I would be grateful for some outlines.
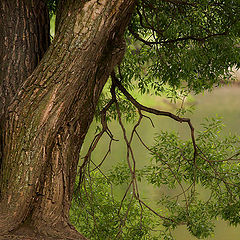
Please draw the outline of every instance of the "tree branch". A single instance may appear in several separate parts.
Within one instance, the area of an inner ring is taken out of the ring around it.
[[[166,40],[158,41],[148,41],[142,38],[138,33],[134,32],[130,25],[128,28],[130,33],[138,40],[149,46],[152,46],[158,44],[163,44],[174,43],[183,41],[192,40],[199,42],[203,42],[210,38],[216,37],[219,36],[226,36],[228,33],[228,31],[227,31],[220,33],[211,34],[205,37],[188,36],[179,38]]]
[[[197,148],[194,133],[194,128],[189,118],[182,118],[178,116],[166,111],[163,111],[147,107],[141,104],[134,99],[130,93],[126,90],[118,79],[115,74],[115,72],[113,72],[112,71],[111,76],[113,82],[124,95],[137,109],[141,111],[141,110],[156,115],[166,116],[175,120],[181,123],[184,122],[188,123],[188,125],[191,131],[191,137],[194,149],[194,163],[197,153]]]

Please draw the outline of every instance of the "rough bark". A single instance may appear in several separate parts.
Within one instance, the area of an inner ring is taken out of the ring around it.
[[[1,0],[0,3],[0,75],[0,115],[2,115],[4,110],[12,99],[23,82],[33,71],[41,59],[49,45],[50,41],[49,36],[49,20],[47,8],[45,2],[42,0],[31,1],[13,0]]]
[[[86,239],[75,231],[69,223],[69,211],[77,168],[79,152],[89,126],[92,121],[99,96],[106,81],[114,66],[120,62],[124,53],[123,34],[130,17],[134,2],[133,0],[101,0],[79,1],[67,0],[60,3],[56,37],[40,63],[33,72],[24,82],[21,88],[17,91],[5,115],[3,130],[3,155],[0,187],[1,191],[0,216],[0,228],[3,233],[13,232],[18,235],[27,228],[34,236],[33,231],[48,236],[67,239]]]

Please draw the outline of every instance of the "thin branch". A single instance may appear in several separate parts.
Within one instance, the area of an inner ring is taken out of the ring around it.
[[[116,239],[118,239],[120,236],[122,232],[122,230],[125,225],[129,212],[129,211],[131,207],[131,203],[133,199],[133,194],[130,200],[130,203],[129,204],[126,212],[123,219],[121,219],[121,226],[120,224],[118,232],[115,238]]]
[[[133,181],[132,179],[127,188],[128,189],[126,189],[120,204],[120,206],[118,210],[118,215],[120,215],[120,213],[123,203],[127,196],[127,192],[128,193],[131,186],[132,186]]]
[[[112,98],[115,102],[117,112],[118,116],[118,120],[123,132],[124,140],[126,142],[127,150],[127,159],[128,165],[131,175],[131,181],[123,198],[121,204],[122,205],[123,200],[126,196],[126,195],[132,185],[133,193],[133,195],[138,201],[142,210],[142,204],[156,215],[161,218],[161,219],[170,221],[175,222],[174,220],[163,216],[159,214],[149,206],[140,199],[140,197],[138,189],[138,185],[136,177],[136,168],[135,170],[136,164],[135,158],[134,156],[131,145],[134,133],[136,133],[137,128],[140,124],[143,117],[142,113],[140,108],[138,108],[139,114],[139,119],[135,126],[133,128],[132,132],[130,136],[130,140],[128,140],[125,127],[124,126],[122,121],[121,114],[117,100],[115,92],[115,86],[117,86],[116,83],[112,77],[113,86],[112,89]],[[133,163],[133,167],[130,161],[130,157],[131,157]]]
[[[113,139],[113,137],[110,130],[108,128],[106,118],[106,113],[107,111],[111,106],[114,102],[114,101],[115,100],[111,99],[106,106],[102,109],[101,114],[101,120],[102,128],[101,132],[96,135],[93,140],[89,148],[87,153],[84,158],[82,165],[79,168],[79,178],[78,189],[80,188],[80,184],[82,183],[86,166],[89,161],[90,157],[92,153],[96,147],[99,141],[102,137],[105,132],[108,134],[112,141]],[[107,156],[108,154],[110,152],[107,152]]]
[[[142,203],[145,207],[155,214],[155,215],[164,220],[168,220],[169,221],[177,223],[176,222],[176,221],[172,219],[165,217],[159,214],[153,209],[150,207],[144,202],[139,198],[138,197],[138,201]],[[177,224],[179,224],[178,222]]]
[[[159,44],[164,44],[180,42],[189,40],[193,40],[199,42],[203,42],[210,38],[216,37],[219,36],[226,36],[228,33],[228,31],[227,31],[220,33],[211,34],[205,37],[188,36],[179,38],[166,40],[158,41],[148,41],[142,38],[138,33],[134,32],[130,25],[129,28],[129,32],[138,40],[149,46],[151,46]]]
[[[103,164],[107,157],[111,152],[111,148],[113,140],[113,138],[111,138],[109,143],[109,147],[108,150],[100,163],[97,165],[94,163],[95,167],[92,171],[95,171],[96,169],[100,169],[101,165]]]
[[[155,128],[154,122],[153,121],[150,117],[143,114],[141,115],[146,118],[150,121],[153,128]]]

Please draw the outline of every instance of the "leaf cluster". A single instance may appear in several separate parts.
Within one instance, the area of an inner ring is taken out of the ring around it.
[[[181,88],[186,88],[197,93],[207,89],[211,89],[213,85],[230,78],[232,67],[239,67],[239,49],[238,45],[240,28],[239,19],[240,1],[224,1],[216,0],[210,1],[206,0],[202,1],[161,1],[153,0],[139,1],[126,34],[127,49],[124,61],[121,66],[123,78],[127,85],[137,86],[141,93],[147,92],[152,88],[156,94],[161,94],[165,88],[170,86],[174,90]]]

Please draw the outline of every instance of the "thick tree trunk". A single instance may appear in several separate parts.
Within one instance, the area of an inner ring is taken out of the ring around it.
[[[68,219],[69,211],[77,168],[79,152],[89,126],[92,121],[99,96],[106,81],[114,66],[120,62],[124,53],[123,34],[129,20],[133,6],[133,0],[98,0],[82,1],[67,0],[60,3],[56,38],[35,70],[25,81],[23,85],[17,92],[4,116],[3,137],[3,155],[0,186],[1,192],[0,215],[0,230],[4,233],[15,232],[20,234],[24,229],[33,230],[46,236],[68,239],[85,239],[70,226]]]

